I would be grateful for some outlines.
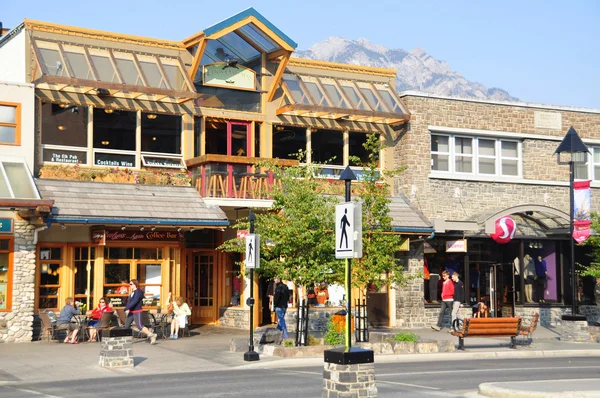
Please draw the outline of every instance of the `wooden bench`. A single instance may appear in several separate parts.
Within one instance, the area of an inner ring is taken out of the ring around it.
[[[469,318],[465,319],[462,329],[452,331],[451,334],[459,338],[459,350],[464,350],[464,339],[468,337],[493,338],[498,337],[511,337],[510,348],[516,348],[516,337],[520,334],[521,320],[520,316],[513,318]]]
[[[534,331],[536,330],[539,319],[539,313],[535,313],[529,325],[525,326],[521,326],[519,330],[519,334],[520,336],[524,336],[526,339],[527,344],[530,345],[532,341],[532,336]]]

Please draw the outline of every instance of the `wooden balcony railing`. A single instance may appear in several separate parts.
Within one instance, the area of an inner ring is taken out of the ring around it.
[[[293,166],[298,165],[298,161],[294,160],[231,156],[212,154],[209,154],[187,160],[186,164],[192,175],[192,183],[203,197],[249,199],[270,199],[273,187],[281,183],[273,173],[261,169],[257,164],[268,162],[274,162],[280,166]]]

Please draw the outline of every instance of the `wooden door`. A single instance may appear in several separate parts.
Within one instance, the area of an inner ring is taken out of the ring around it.
[[[205,252],[193,252],[191,255],[191,266],[189,269],[190,275],[189,280],[192,286],[192,324],[203,324],[214,323],[218,318],[218,310],[216,296],[216,253],[207,251]]]

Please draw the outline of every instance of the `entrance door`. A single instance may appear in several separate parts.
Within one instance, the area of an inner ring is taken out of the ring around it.
[[[191,277],[193,294],[192,309],[192,323],[197,324],[201,324],[214,323],[217,318],[216,296],[215,259],[215,254],[212,252],[193,252],[191,256],[192,263],[191,270]]]
[[[250,127],[250,123],[240,122],[227,122],[227,129],[228,140],[227,145],[227,155],[241,157],[250,157],[252,152],[252,136]],[[246,193],[242,185],[242,178],[252,172],[252,166],[236,163],[228,165],[228,197],[247,197]]]
[[[385,285],[376,290],[374,286],[369,287],[367,294],[367,298],[368,320],[371,327],[388,327],[390,322],[388,309],[389,297],[387,286]]]

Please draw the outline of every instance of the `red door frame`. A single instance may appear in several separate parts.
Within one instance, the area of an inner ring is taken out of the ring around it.
[[[232,151],[232,126],[246,126],[247,142],[246,153],[248,154],[247,157],[249,157],[251,153],[252,143],[253,137],[251,128],[251,122],[247,122],[227,121],[227,156],[233,156]],[[228,181],[227,188],[228,192],[227,194],[229,198],[233,197],[233,165],[229,163],[227,168],[228,172]]]

